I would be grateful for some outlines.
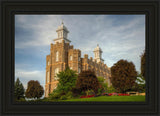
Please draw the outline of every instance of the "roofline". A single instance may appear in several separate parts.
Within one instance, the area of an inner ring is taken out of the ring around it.
[[[53,40],[55,41],[61,39],[66,40],[70,42],[72,42],[68,39],[64,38],[65,39],[61,38],[57,38]]]

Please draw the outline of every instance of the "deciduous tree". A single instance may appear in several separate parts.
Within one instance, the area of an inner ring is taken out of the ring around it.
[[[37,81],[32,80],[28,82],[27,89],[25,93],[26,97],[28,98],[32,98],[37,99],[41,97],[42,97],[42,96],[44,93],[44,89],[43,88],[38,81]]]
[[[128,60],[119,60],[118,62],[114,64],[111,68],[111,81],[114,88],[118,91],[123,93],[130,89],[134,86],[137,76],[137,71],[136,73],[135,65],[131,62],[126,61]]]
[[[83,91],[93,90],[96,94],[98,92],[99,84],[98,80],[94,72],[90,70],[86,71],[82,71],[78,76],[76,84],[76,88],[78,88],[82,90]]]

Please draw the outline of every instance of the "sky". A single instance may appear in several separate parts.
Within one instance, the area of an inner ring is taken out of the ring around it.
[[[44,88],[45,82],[45,75],[46,59],[46,55],[50,54],[50,44],[54,43],[53,39],[57,38],[56,30],[63,20],[64,24],[69,30],[68,39],[71,40],[71,45],[74,45],[74,48],[81,50],[81,57],[83,58],[85,53],[90,57],[94,57],[93,51],[98,43],[103,52],[102,55],[104,62],[108,67],[112,67],[115,63],[121,59],[127,60],[133,62],[136,68],[136,70],[140,72],[140,56],[143,52],[145,48],[145,15],[15,15],[15,81],[18,77],[23,84],[26,89],[28,81],[33,80],[38,80]]]

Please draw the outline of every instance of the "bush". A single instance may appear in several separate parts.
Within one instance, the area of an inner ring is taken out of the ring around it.
[[[107,92],[110,93],[116,92],[116,89],[111,85],[112,86],[108,87]]]
[[[65,95],[64,95],[60,97],[60,100],[67,100],[67,96]]]
[[[71,91],[66,94],[67,99],[72,99],[73,97],[73,93]]]
[[[49,99],[59,99],[61,97],[61,93],[56,92],[54,93],[49,95]]]
[[[73,88],[72,91],[74,97],[77,97],[79,95],[83,95],[86,94],[82,91],[80,90],[82,89],[77,88]]]
[[[105,91],[103,89],[99,88],[98,91],[97,95],[99,96],[103,94],[102,93]]]

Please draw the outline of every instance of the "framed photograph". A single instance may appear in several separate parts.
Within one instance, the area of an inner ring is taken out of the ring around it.
[[[1,19],[1,33],[2,37],[1,42],[1,97],[1,115],[85,115],[148,115],[159,115],[159,49],[158,31],[159,27],[159,1],[113,1],[103,0],[101,1],[31,1],[1,1],[1,8],[2,12]]]

